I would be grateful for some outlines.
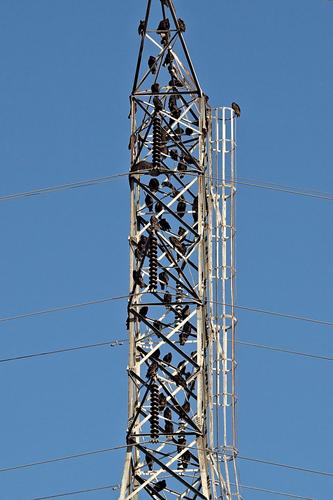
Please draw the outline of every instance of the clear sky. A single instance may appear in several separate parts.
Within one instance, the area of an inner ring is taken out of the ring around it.
[[[138,47],[137,25],[144,12],[146,0],[0,0],[0,135],[1,195],[122,172],[128,170],[128,95],[131,88]],[[243,178],[332,192],[333,40],[333,0],[175,0],[178,12],[188,25],[186,37],[198,76],[213,105],[228,105],[233,99],[241,104],[242,116],[238,123],[238,175]],[[126,177],[107,184],[0,203],[0,318],[24,312],[128,293],[128,261],[129,191]],[[127,403],[127,345],[113,348],[108,347],[0,364],[1,422],[0,468],[122,444],[125,436]],[[241,186],[238,191],[237,224],[238,304],[332,320],[332,202]],[[239,444],[240,454],[332,472],[332,387],[333,363],[239,346]],[[125,337],[126,302],[105,304],[40,317],[0,323],[0,358]],[[8,472],[0,472],[0,499],[27,500],[56,493],[118,483],[121,477],[123,452],[117,452]],[[250,313],[239,313],[239,339],[297,350],[333,356],[332,328]],[[238,462],[242,484],[292,492],[322,500],[332,500],[333,479],[242,461]],[[96,500],[116,498],[118,492],[104,491],[81,497]],[[244,499],[272,498],[276,496],[243,490]]]

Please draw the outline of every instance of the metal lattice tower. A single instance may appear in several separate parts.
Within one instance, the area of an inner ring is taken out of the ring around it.
[[[234,176],[235,166],[235,117],[232,108],[211,109],[198,81],[183,36],[186,29],[184,22],[177,18],[172,0],[148,0],[145,20],[140,23],[141,44],[131,99],[131,167],[129,176],[131,195],[130,260],[130,290],[127,325],[130,339],[128,373],[129,379],[127,449],[120,499],[152,498],[203,499],[240,499],[236,466],[235,321],[234,309],[235,277],[234,252],[235,230],[234,226],[235,198]]]

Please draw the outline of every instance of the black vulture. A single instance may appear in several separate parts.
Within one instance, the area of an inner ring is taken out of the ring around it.
[[[161,0],[162,4],[168,7],[169,7],[169,0]]]
[[[146,455],[145,457],[146,463],[148,467],[148,468],[151,472],[153,468],[153,463],[154,463],[153,459],[150,455]]]
[[[168,364],[170,364],[172,360],[172,353],[170,352],[168,353],[163,357],[163,361]]]
[[[194,165],[196,164],[195,160],[192,155],[188,154],[185,154],[183,158],[183,160],[187,163],[191,165],[191,164]]]
[[[165,408],[167,404],[167,400],[165,395],[162,393],[160,393],[159,396],[159,411],[162,412]]]
[[[176,119],[178,119],[181,115],[181,110],[177,107],[176,106],[172,108],[171,112],[171,116]]]
[[[177,365],[177,368],[180,374],[181,372],[181,375],[184,371],[186,365],[186,361],[184,360],[183,360]]]
[[[171,51],[169,49],[168,52],[164,60],[163,65],[163,66],[167,66],[173,63],[174,59],[174,56],[173,56]]]
[[[183,308],[182,313],[182,318],[183,320],[187,318],[190,314],[190,307],[191,306],[187,305]]]
[[[158,111],[162,111],[163,109],[163,105],[162,101],[158,96],[154,96],[153,101],[154,107],[155,105],[155,109],[158,113]]]
[[[176,374],[172,376],[173,381],[179,386],[181,387],[186,388],[186,382],[182,376],[178,373],[176,373]]]
[[[158,363],[155,361],[153,361],[150,365],[147,371],[146,377],[149,379],[155,376],[157,372],[158,368]]]
[[[160,87],[159,83],[155,82],[157,83],[152,84],[151,88],[151,92],[154,93],[159,93],[160,91]]]
[[[161,289],[164,290],[166,285],[168,285],[169,279],[169,278],[168,274],[164,271],[162,271],[159,275],[160,285],[161,283]]]
[[[177,161],[178,161],[178,154],[177,150],[174,149],[170,151],[170,156],[172,160]]]
[[[172,418],[172,413],[170,408],[166,408],[164,411],[164,415],[163,413],[164,418],[171,420]]]
[[[174,129],[174,133],[177,135],[182,135],[184,133],[184,129],[178,125],[176,129]]]
[[[187,400],[185,400],[185,401],[181,408],[183,413],[189,413],[191,408],[190,405],[189,401]]]
[[[169,239],[174,248],[176,248],[179,252],[183,254],[186,252],[186,248],[185,248],[184,244],[181,243],[177,237],[173,236],[172,235]]]
[[[172,301],[172,295],[168,292],[167,291],[164,295],[163,302],[167,307],[169,307]]]
[[[144,306],[140,308],[139,313],[142,317],[146,317],[147,314],[149,309],[148,306]]]
[[[142,250],[144,249],[147,243],[148,239],[145,235],[141,235],[138,245],[138,247]]]
[[[162,182],[162,187],[167,187],[171,189],[174,189],[174,187],[170,181],[168,180],[166,180]]]
[[[143,288],[145,286],[144,283],[141,273],[137,272],[139,271],[134,270],[133,273],[133,279],[136,285],[137,285],[141,288]]]
[[[156,58],[154,56],[150,56],[148,62],[149,69],[151,70],[152,74],[156,74]]]
[[[170,22],[168,18],[164,18],[166,19],[162,19],[159,24],[157,30],[158,32],[163,31],[168,31],[170,28]]]
[[[166,422],[165,425],[165,433],[169,435],[174,433],[174,428],[172,422]]]
[[[167,484],[165,480],[163,480],[156,482],[153,486],[156,493],[160,492],[164,489],[166,488]]]
[[[162,330],[163,326],[161,322],[157,320],[156,319],[153,323],[154,328],[160,332]]]
[[[164,218],[163,218],[159,220],[159,224],[162,230],[165,231],[171,231],[171,227],[168,221]]]
[[[145,171],[149,171],[151,170],[153,166],[151,162],[143,160],[137,163],[134,163],[131,168],[131,172],[138,172]]]
[[[189,335],[187,332],[183,331],[179,334],[179,341],[181,346],[185,345]]]
[[[137,228],[139,232],[140,229],[142,225],[143,228],[146,224],[146,223],[143,217],[141,216],[137,216]]]
[[[186,127],[185,130],[185,134],[189,136],[193,134],[193,129],[189,127]]]
[[[192,330],[191,324],[190,322],[186,322],[183,327],[183,331],[189,335],[191,332],[191,328]]]
[[[240,107],[236,102],[232,102],[231,106],[237,117],[240,117],[241,113],[241,111]]]
[[[159,181],[156,179],[154,178],[150,180],[149,185],[150,190],[154,193],[158,191],[159,187]]]
[[[159,359],[160,355],[160,349],[158,349],[152,353],[151,356],[152,358]]]
[[[180,18],[178,20],[178,25],[179,29],[181,32],[185,32],[186,30],[186,26],[184,21]]]
[[[180,200],[177,205],[177,212],[178,216],[182,218],[185,215],[186,211],[186,203],[184,201]]]
[[[148,193],[145,198],[145,203],[149,211],[152,211],[154,203],[153,199]]]
[[[180,172],[180,178],[182,179],[184,176],[184,172],[188,171],[187,170],[187,165],[184,161],[180,161],[177,166],[177,171]]]
[[[163,209],[163,204],[162,206],[161,202],[156,202],[155,207],[155,213],[157,213],[157,214],[161,212]]]
[[[183,83],[177,78],[173,76],[172,76],[171,80],[169,82],[169,86],[172,87],[183,87]]]
[[[197,222],[198,220],[198,196],[196,196],[193,201],[192,206],[192,215],[194,222]]]
[[[138,33],[140,36],[144,35],[146,28],[146,21],[144,20],[140,20],[140,21],[138,29]]]
[[[191,458],[191,454],[189,450],[185,450],[187,451],[180,457],[180,460],[182,464],[183,469],[185,469],[187,468]]]
[[[168,104],[170,112],[171,111],[173,110],[171,109],[177,108],[177,94],[174,94],[170,96]]]

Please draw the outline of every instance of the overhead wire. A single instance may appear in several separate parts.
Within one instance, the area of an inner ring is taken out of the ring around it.
[[[291,465],[283,463],[275,462],[264,459],[259,459],[257,458],[238,455],[238,459],[272,466],[277,467],[303,472],[326,477],[332,477],[333,479],[333,472],[327,472],[319,470],[307,468],[300,466]]]
[[[122,177],[128,177],[129,173],[128,171],[106,176],[94,178],[62,184],[49,186],[28,191],[18,192],[0,196],[0,202],[10,201],[22,198],[27,198],[40,195],[87,187],[105,184]],[[241,178],[236,178],[231,181],[244,186],[270,190],[299,196],[303,196],[326,200],[333,201],[333,193],[312,190],[308,190],[291,186],[282,185],[260,181]],[[165,171],[170,173],[170,170]]]
[[[113,485],[109,485],[92,488],[60,493],[48,496],[38,497],[33,498],[32,500],[48,500],[61,497],[70,496],[106,490],[111,490],[115,491],[120,489],[120,484],[115,484]],[[314,498],[302,496],[290,493],[252,486],[240,484],[239,486],[244,489],[282,496],[292,498],[303,500],[315,500]]]

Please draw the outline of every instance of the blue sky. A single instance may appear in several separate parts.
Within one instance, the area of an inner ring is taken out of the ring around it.
[[[128,96],[132,83],[138,47],[137,25],[145,10],[145,1],[80,0],[0,0],[0,137],[1,195],[122,172],[128,170]],[[333,2],[328,0],[227,0],[192,1],[177,0],[177,10],[188,26],[186,38],[201,83],[213,105],[228,105],[234,99],[242,106],[242,116],[238,123],[238,175],[244,178],[333,192],[332,163],[332,141],[333,87],[332,82]],[[1,244],[0,255],[0,317],[128,292],[128,183],[125,177],[109,184],[0,203]],[[42,358],[0,364],[1,426],[0,468],[122,444],[125,436],[127,385],[126,373],[127,347],[92,349]],[[238,191],[237,222],[238,304],[332,320],[332,202],[240,186]],[[242,455],[332,471],[332,431],[333,405],[331,395],[332,363],[239,346],[239,447]],[[0,358],[125,337],[126,303],[110,303],[77,310],[0,324]],[[0,497],[6,500],[26,500],[62,492],[116,483],[120,481],[123,453],[118,452],[0,474]],[[245,312],[239,312],[239,339],[333,356],[332,328]],[[242,483],[321,499],[331,500],[332,479],[241,461],[239,465]],[[118,497],[116,492],[107,491],[85,495],[91,500]],[[265,494],[244,491],[244,499],[266,498]]]

